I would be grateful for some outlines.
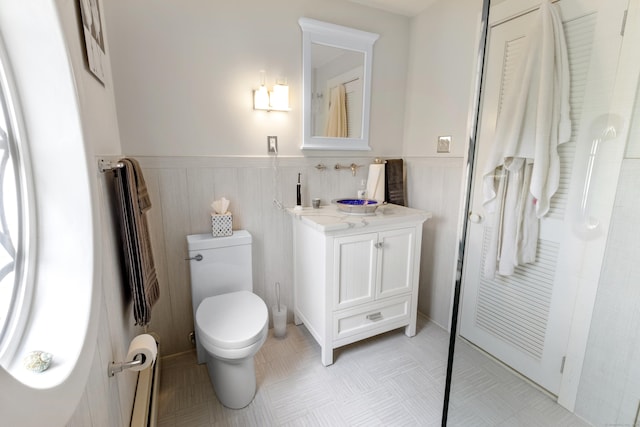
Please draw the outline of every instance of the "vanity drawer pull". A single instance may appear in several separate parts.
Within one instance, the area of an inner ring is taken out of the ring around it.
[[[366,317],[368,320],[375,321],[382,319],[382,315],[381,312],[375,312],[377,313],[368,314]]]

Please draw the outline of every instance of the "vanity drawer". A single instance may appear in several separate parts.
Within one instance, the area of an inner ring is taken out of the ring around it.
[[[411,301],[411,295],[387,299],[383,301],[366,304],[365,306],[341,311],[334,313],[333,332],[333,337],[334,341],[345,340],[349,342],[354,341],[348,338],[355,336],[359,339],[409,324]]]

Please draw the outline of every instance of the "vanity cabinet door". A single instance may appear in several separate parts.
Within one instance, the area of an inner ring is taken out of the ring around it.
[[[378,251],[378,268],[377,273],[378,281],[378,285],[376,289],[376,299],[390,297],[411,292],[413,283],[415,236],[415,227],[386,231],[378,234],[378,242],[376,246]]]
[[[333,304],[336,311],[374,300],[376,291],[377,258],[379,250],[376,246],[378,239],[378,233],[368,233],[350,236],[337,237],[334,242],[334,266],[333,270],[334,298]]]

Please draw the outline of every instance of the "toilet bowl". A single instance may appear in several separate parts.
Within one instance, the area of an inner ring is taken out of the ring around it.
[[[253,358],[267,338],[268,330],[268,312],[265,303],[256,295],[247,291],[240,291],[206,298],[198,307],[195,320],[197,331],[197,337],[206,352],[206,361],[210,378],[217,396],[224,406],[234,409],[239,409],[248,405],[253,399],[256,389],[255,370]]]
[[[211,381],[219,401],[228,408],[237,409],[247,406],[255,396],[256,386],[254,356],[265,341],[268,333],[268,310],[263,300],[253,293],[252,266],[252,236],[245,230],[235,230],[232,236],[214,237],[210,234],[187,235],[190,265],[192,301],[198,363],[206,363]]]

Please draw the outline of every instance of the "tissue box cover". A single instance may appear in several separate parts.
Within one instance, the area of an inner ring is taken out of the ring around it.
[[[232,215],[229,211],[225,214],[211,214],[212,226],[212,235],[215,237],[230,236],[234,233],[232,233],[233,224]]]

